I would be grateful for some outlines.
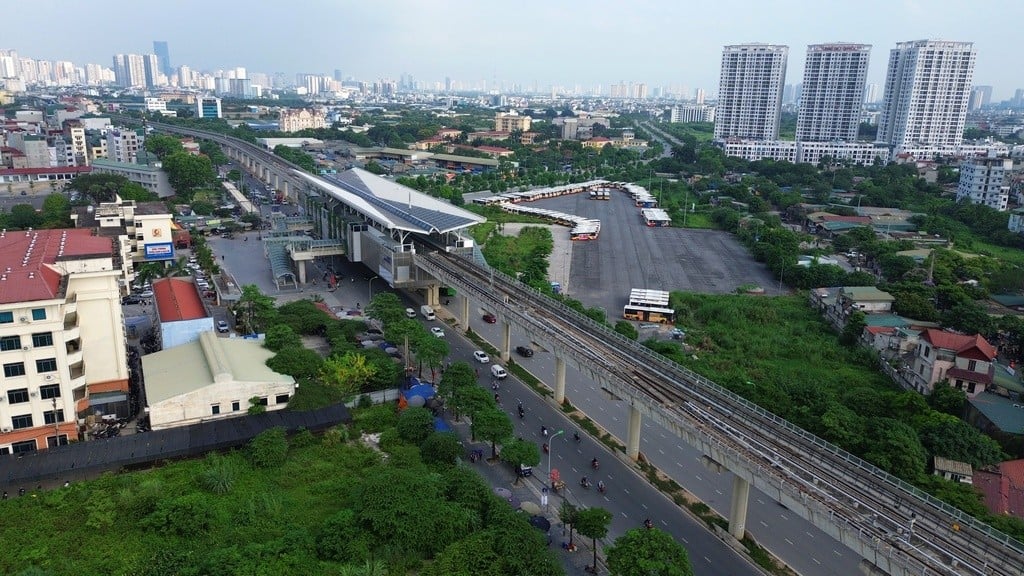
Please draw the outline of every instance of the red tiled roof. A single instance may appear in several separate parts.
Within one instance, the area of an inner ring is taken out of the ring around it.
[[[500,147],[481,145],[483,146],[478,146],[474,149],[484,152],[505,153],[510,153],[513,151],[506,148]]]
[[[91,172],[92,166],[72,166],[70,167],[55,167],[33,168],[28,168],[6,169],[0,170],[0,175],[13,175],[22,174],[26,175],[37,174],[82,174]]]
[[[26,232],[16,231],[0,233],[0,303],[5,304],[53,299],[59,297],[61,273],[56,265],[58,261],[88,256],[111,256],[114,248],[111,238],[93,235],[90,229],[55,229]]]
[[[159,317],[161,322],[168,322],[194,320],[207,317],[206,311],[201,298],[196,287],[190,279],[182,278],[165,278],[153,282],[154,299],[156,303]]]
[[[957,379],[984,384],[986,386],[992,382],[992,377],[990,374],[967,370],[962,368],[955,367],[947,370],[946,374],[949,379]]]
[[[1015,516],[1019,518],[1024,518],[1024,459],[1001,462],[997,471],[977,471],[972,478],[973,485],[982,493],[986,507],[994,514]]]
[[[876,335],[879,334],[891,334],[896,332],[896,327],[878,326],[869,326],[865,328],[869,333]]]
[[[955,351],[958,356],[981,360],[990,361],[996,357],[997,353],[996,349],[978,334],[972,336],[957,334],[936,329],[927,329],[923,338],[937,348]]]

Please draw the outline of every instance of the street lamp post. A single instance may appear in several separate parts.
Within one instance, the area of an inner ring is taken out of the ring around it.
[[[548,475],[548,482],[550,486],[551,480],[551,454],[553,451],[553,442],[554,438],[564,433],[564,430],[560,430],[555,433],[551,435],[548,447],[547,471]]]
[[[368,285],[368,305],[372,298],[372,282],[375,280],[380,278],[379,276],[375,276],[369,280]]]

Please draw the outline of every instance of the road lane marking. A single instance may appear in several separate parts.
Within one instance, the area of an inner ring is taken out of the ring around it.
[[[718,495],[723,495],[723,492],[720,490],[716,488],[715,491]]]
[[[807,531],[804,532],[810,537],[813,538],[816,537],[811,532]]]
[[[792,541],[790,539],[786,538],[784,540],[789,544],[792,546],[794,545]]]
[[[712,563],[710,559],[706,556],[703,556],[704,560],[709,564],[711,564]]]
[[[821,562],[816,559],[817,558],[811,557],[812,561],[814,561],[816,564],[821,565]]]
[[[694,475],[695,478],[699,481],[703,482],[703,480],[700,475]]]
[[[843,554],[839,551],[835,549],[833,551],[836,555],[841,557],[842,555]]]
[[[788,521],[789,519],[788,517],[783,514],[780,513],[779,516],[784,520]]]
[[[641,503],[641,505],[646,511],[648,508],[649,507],[645,504]]]
[[[630,494],[629,490],[624,488],[623,491],[626,494]]]
[[[762,521],[760,521],[760,523],[763,527],[768,528],[768,524],[766,522]]]
[[[624,512],[620,512],[620,513],[624,518],[628,518],[628,515]]]

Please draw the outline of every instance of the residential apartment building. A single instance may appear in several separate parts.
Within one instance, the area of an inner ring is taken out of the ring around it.
[[[999,211],[1007,211],[1010,189],[1008,182],[1008,177],[1013,168],[1013,159],[1006,157],[997,157],[994,153],[986,157],[969,159],[960,165],[960,175],[956,198],[957,202],[969,202],[973,204],[983,204]]]
[[[166,101],[161,98],[155,98],[147,97],[144,100],[146,112],[155,112],[163,114],[167,113]]]
[[[716,111],[714,135],[715,139],[722,140],[733,137],[761,140],[774,140],[778,138],[780,116],[788,53],[788,46],[761,44],[728,45],[723,49],[718,103]]]
[[[140,88],[146,86],[146,64],[143,56],[136,54],[118,54],[113,57],[113,66],[115,81],[118,86],[129,88],[137,87]]]
[[[887,146],[869,142],[805,142],[774,140],[768,141],[739,139],[735,138],[720,143],[724,152],[728,156],[739,157],[749,161],[768,159],[798,163],[817,164],[826,157],[836,160],[841,160],[860,165],[871,165],[877,162],[883,165],[889,161],[890,151]]]
[[[140,147],[140,141],[138,135],[135,131],[124,128],[109,130],[105,136],[106,142],[106,157],[120,163],[136,163]]]
[[[499,132],[509,132],[518,131],[525,132],[530,130],[532,119],[530,116],[524,116],[514,113],[497,113],[495,116],[495,126],[494,131]]]
[[[81,166],[85,166],[89,165],[89,156],[85,128],[81,121],[75,120],[65,120],[62,125],[63,129],[63,137],[70,147],[74,158],[74,165]]]
[[[962,141],[972,83],[976,57],[973,43],[935,40],[900,42],[890,53],[882,110],[877,139],[890,145],[898,152],[908,148],[921,147],[942,151],[958,147]]]
[[[196,100],[196,118],[221,118],[222,116],[221,99],[214,97],[204,97]]]
[[[670,112],[670,123],[684,123],[715,122],[716,107],[712,106],[699,104],[697,105],[686,105],[673,107]]]
[[[325,128],[327,124],[325,114],[320,110],[298,109],[285,109],[280,112],[279,121],[279,127],[281,131],[290,133],[308,129],[314,129]]]
[[[111,239],[93,234],[91,230],[57,229],[22,232],[0,232],[0,361],[4,371],[0,386],[0,454],[29,452],[79,439],[77,419],[116,412],[116,405],[125,403],[128,390],[127,354],[120,300],[120,266]]]
[[[122,200],[93,206],[77,207],[70,216],[77,229],[88,229],[98,236],[109,238],[115,242],[120,271],[124,286],[129,286],[135,277],[135,266],[150,262],[172,262],[175,256],[172,235],[175,228],[172,216],[162,202],[139,202]]]
[[[863,103],[871,46],[863,44],[832,43],[808,46],[796,131],[796,140],[804,142],[830,142],[837,141],[854,142],[857,137]]]
[[[8,145],[13,148],[21,152],[24,156],[24,165],[18,167],[31,168],[43,168],[51,166],[50,150],[45,139],[39,135],[29,134],[22,132],[14,132],[8,135]]]
[[[980,335],[969,336],[935,329],[929,329],[922,332],[912,364],[911,384],[920,394],[929,394],[937,383],[943,380],[948,380],[952,386],[963,391],[969,396],[974,396],[984,391],[992,381],[997,350]]]

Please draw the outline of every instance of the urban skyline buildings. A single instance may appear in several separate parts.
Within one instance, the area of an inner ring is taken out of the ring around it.
[[[915,148],[938,149],[956,147],[962,143],[976,57],[973,43],[935,40],[918,40],[899,43],[891,50],[883,99],[883,106],[878,132],[878,140],[891,146],[897,151]]]
[[[808,46],[803,80],[799,102],[799,109],[796,130],[796,140],[803,142],[827,142],[840,141],[851,142],[856,140],[865,98],[865,89],[871,46],[863,44],[833,43]]]
[[[168,42],[164,41],[153,41],[153,52],[157,57],[159,61],[159,69],[164,75],[170,77],[174,73],[174,69],[172,68],[170,63],[169,48]]]
[[[778,138],[783,90],[785,83],[788,47],[783,45],[753,43],[724,46],[722,53],[721,69],[714,135],[719,140],[735,137],[759,140],[774,140]]]

